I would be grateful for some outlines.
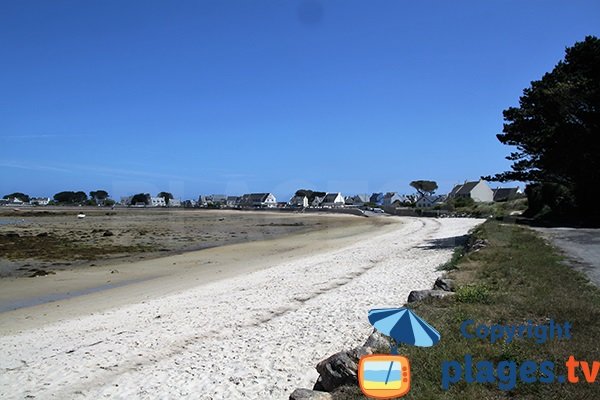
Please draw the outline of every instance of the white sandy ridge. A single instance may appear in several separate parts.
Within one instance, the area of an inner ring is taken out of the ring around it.
[[[199,286],[179,293],[72,319],[6,336],[0,337],[0,397],[4,399],[36,398],[51,399],[87,398],[160,399],[187,397],[197,399],[286,399],[295,387],[311,387],[318,376],[314,368],[317,362],[338,351],[362,344],[372,329],[367,320],[367,313],[370,308],[402,306],[411,290],[429,288],[439,273],[435,267],[449,259],[453,248],[432,246],[435,240],[461,236],[482,221],[473,219],[426,219],[406,218],[398,228],[342,248],[291,260],[260,271]]]

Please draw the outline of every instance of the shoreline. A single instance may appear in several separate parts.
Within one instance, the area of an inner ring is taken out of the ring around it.
[[[108,260],[93,267],[86,267],[69,270],[58,270],[55,274],[32,278],[14,277],[0,279],[0,335],[34,327],[90,312],[97,312],[114,307],[142,301],[267,268],[280,262],[305,256],[307,250],[313,254],[348,244],[356,240],[391,229],[400,222],[392,218],[385,217],[377,220],[335,228],[326,228],[289,234],[279,238],[267,238],[262,240],[216,246],[199,250],[186,251],[140,260]],[[342,215],[341,218],[355,218]],[[333,214],[333,218],[341,217]]]

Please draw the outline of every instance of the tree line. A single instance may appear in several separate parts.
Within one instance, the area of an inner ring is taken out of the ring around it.
[[[65,205],[88,205],[113,206],[115,202],[106,190],[98,189],[100,190],[90,191],[88,194],[83,191],[62,191],[54,194],[51,200],[52,204]],[[27,194],[19,192],[15,192],[3,196],[3,199],[17,199],[26,203],[30,202],[33,199]],[[142,203],[149,204],[151,195],[147,193],[140,193],[133,196],[132,195],[131,204]],[[161,192],[156,196],[165,198],[165,202],[168,204],[170,200],[174,198],[172,194],[168,192]]]
[[[600,184],[600,40],[593,36],[589,36],[565,50],[565,58],[539,80],[531,82],[531,86],[523,90],[518,107],[510,107],[503,111],[504,124],[502,133],[497,135],[499,142],[516,148],[506,158],[512,162],[511,170],[482,178],[493,181],[519,181],[527,183],[525,191],[528,199],[528,216],[549,221],[582,223],[588,225],[600,225],[600,209],[597,203],[597,195]]]

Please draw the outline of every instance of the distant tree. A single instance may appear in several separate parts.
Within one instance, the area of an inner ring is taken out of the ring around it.
[[[503,111],[505,121],[502,134],[496,136],[501,143],[517,148],[506,158],[513,162],[510,171],[483,178],[492,181],[520,181],[532,184],[527,192],[529,201],[540,209],[545,205],[563,212],[574,206],[573,212],[588,219],[593,218],[600,222],[600,209],[597,205],[597,191],[600,186],[600,38],[590,36],[566,49],[564,61],[560,61],[551,72],[545,74],[541,80],[531,82],[531,86],[525,89],[519,100],[519,107],[511,107]],[[551,204],[546,203],[555,194],[562,199],[552,199]],[[572,201],[566,191],[571,193]]]
[[[324,192],[316,191],[305,189],[301,189],[296,191],[295,196],[306,196],[308,199],[309,204],[312,203],[316,196],[317,197],[323,197],[327,194]]]
[[[57,193],[53,196],[54,200],[58,203],[69,204],[84,204],[87,200],[87,196],[85,192],[81,191],[74,192],[72,191],[65,191]]]
[[[104,190],[98,190],[96,191],[91,191],[89,194],[91,198],[99,202],[107,199],[109,196],[108,192]]]
[[[24,202],[29,202],[30,200],[30,196],[26,194],[20,192],[16,192],[14,193],[8,194],[4,196],[3,195],[3,199],[11,199],[15,198],[20,200]]]
[[[435,181],[421,180],[418,180],[410,182],[410,186],[414,188],[418,192],[420,196],[431,195],[438,189],[438,185]]]
[[[131,204],[134,205],[138,203],[143,203],[147,205],[149,204],[150,200],[149,201],[150,196],[148,193],[144,194],[145,193],[139,193],[132,196],[131,200]]]
[[[164,198],[167,205],[169,204],[170,200],[174,198],[172,194],[168,192],[161,192],[159,193],[158,193],[157,197],[162,197]]]

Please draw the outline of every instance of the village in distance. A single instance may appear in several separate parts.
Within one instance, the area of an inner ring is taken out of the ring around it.
[[[57,193],[52,197],[32,197],[20,192],[4,195],[0,202],[1,206],[17,207],[62,205],[116,207],[151,208],[161,207],[218,209],[222,208],[237,209],[324,210],[362,215],[366,212],[385,213],[409,216],[462,216],[487,217],[494,214],[496,204],[511,202],[523,203],[521,208],[518,204],[511,204],[518,210],[526,208],[525,196],[519,187],[491,188],[486,181],[482,179],[455,185],[448,194],[436,194],[438,187],[436,181],[420,180],[410,182],[416,193],[410,194],[401,194],[397,192],[382,192],[344,195],[340,192],[323,192],[304,189],[299,190],[287,201],[279,201],[274,194],[269,192],[244,194],[240,196],[217,194],[200,195],[197,199],[178,199],[168,192],[161,192],[154,196],[148,193],[142,193],[121,197],[118,202],[111,198],[108,192],[104,190],[91,191],[88,196],[84,191],[65,191]]]

